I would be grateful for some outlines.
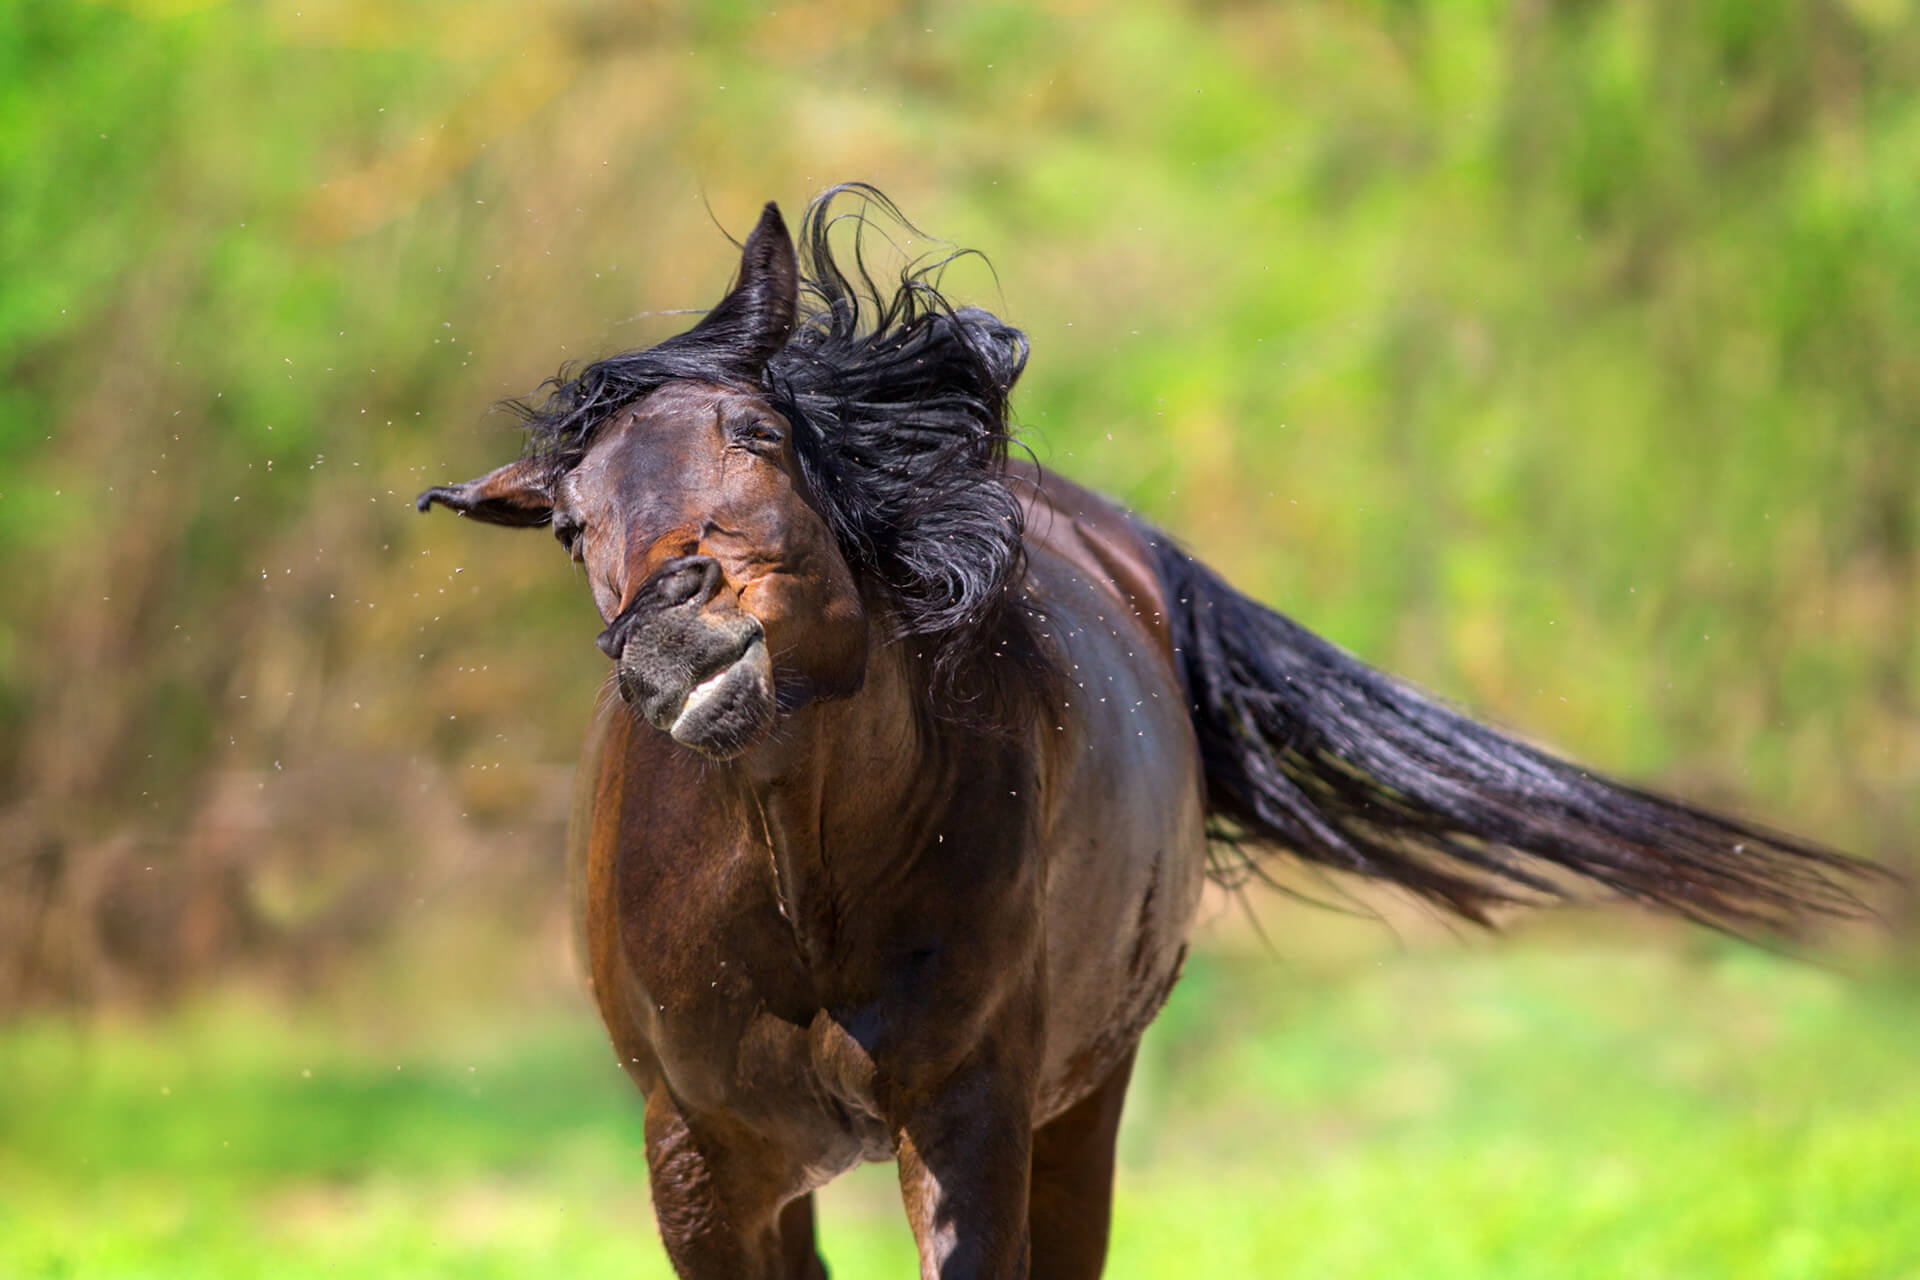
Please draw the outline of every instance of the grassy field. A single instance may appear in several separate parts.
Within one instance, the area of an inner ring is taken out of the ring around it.
[[[1920,992],[1910,980],[1838,975],[1710,941],[1693,947],[1567,939],[1410,947],[1375,961],[1302,963],[1248,950],[1201,953],[1153,1035],[1129,1107],[1112,1275],[1896,1277],[1920,1274]],[[357,1014],[308,1021],[231,999],[157,1021],[13,1023],[0,1038],[0,1270],[7,1277],[667,1275],[646,1202],[637,1105],[583,1008],[558,1007],[422,1021]],[[824,1194],[824,1246],[839,1277],[910,1274],[913,1257],[886,1168],[845,1178]]]

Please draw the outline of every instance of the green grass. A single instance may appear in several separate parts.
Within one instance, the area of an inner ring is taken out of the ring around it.
[[[1382,960],[1311,966],[1260,954],[1202,953],[1154,1034],[1129,1105],[1112,1276],[1911,1276],[1920,1253],[1920,994],[1909,979],[1847,978],[1715,944],[1691,955],[1626,943],[1531,941],[1486,948],[1416,946]],[[16,1023],[0,1037],[0,1274],[9,1277],[667,1275],[646,1202],[637,1104],[584,1010],[511,1011],[381,1032],[229,1002],[140,1024]],[[824,1195],[824,1245],[839,1277],[910,1274],[913,1257],[886,1168],[844,1178]]]

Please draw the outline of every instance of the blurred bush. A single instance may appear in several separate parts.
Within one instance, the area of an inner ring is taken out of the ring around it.
[[[518,439],[489,403],[528,390],[563,360],[656,341],[718,295],[752,211],[852,177],[876,180],[926,228],[989,253],[995,268],[952,283],[1031,331],[1036,353],[1017,404],[1040,458],[1152,512],[1249,588],[1363,654],[1598,763],[1886,855],[1920,829],[1920,81],[1920,22],[1908,0],[1230,4],[660,4],[357,3],[0,4],[0,549],[12,567],[0,609],[0,1003],[162,997],[223,968],[305,985],[446,913],[486,915],[509,937],[549,936],[568,763],[602,670],[586,595],[544,538],[412,518],[411,493],[510,456]]]

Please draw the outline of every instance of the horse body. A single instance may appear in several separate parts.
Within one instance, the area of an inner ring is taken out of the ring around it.
[[[622,1064],[643,1094],[654,1208],[674,1267],[688,1277],[820,1277],[810,1192],[860,1161],[895,1159],[924,1276],[1096,1277],[1105,1259],[1117,1121],[1138,1041],[1175,982],[1206,874],[1209,822],[1234,840],[1389,881],[1473,920],[1503,902],[1564,896],[1570,880],[1723,927],[1790,928],[1810,915],[1856,915],[1861,905],[1842,882],[1866,869],[1838,854],[1602,778],[1468,720],[1240,595],[1152,529],[1070,482],[1006,461],[1006,395],[1025,360],[1025,338],[982,312],[948,310],[922,273],[868,318],[828,246],[830,196],[809,211],[806,315],[795,248],[772,205],[744,246],[739,284],[689,333],[563,377],[546,406],[529,410],[537,448],[487,476],[420,495],[492,524],[549,525],[585,573],[606,627],[598,642],[614,663],[579,772],[568,870],[577,928],[593,994]]]
[[[861,692],[800,710],[773,740],[721,765],[696,757],[625,713],[610,685],[585,754],[570,869],[578,927],[595,997],[619,1055],[665,1129],[683,1121],[709,1148],[740,1147],[768,1185],[740,1193],[764,1217],[862,1160],[891,1160],[930,1101],[988,1045],[994,1045],[1028,1128],[1044,1128],[1127,1069],[1138,1039],[1173,986],[1204,876],[1204,797],[1197,754],[1157,595],[1142,600],[1147,558],[1121,515],[1077,486],[1029,472],[1030,581],[1067,676],[1058,708],[1017,736],[969,731],[918,715],[913,671],[879,633]]]

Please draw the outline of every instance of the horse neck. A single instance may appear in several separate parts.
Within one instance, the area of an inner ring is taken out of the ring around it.
[[[928,712],[904,653],[876,635],[863,688],[852,697],[807,707],[746,762],[743,774],[754,815],[760,820],[783,905],[809,960],[822,961],[854,940],[861,919],[878,888],[940,836],[936,830],[951,792],[957,752],[940,722]]]

